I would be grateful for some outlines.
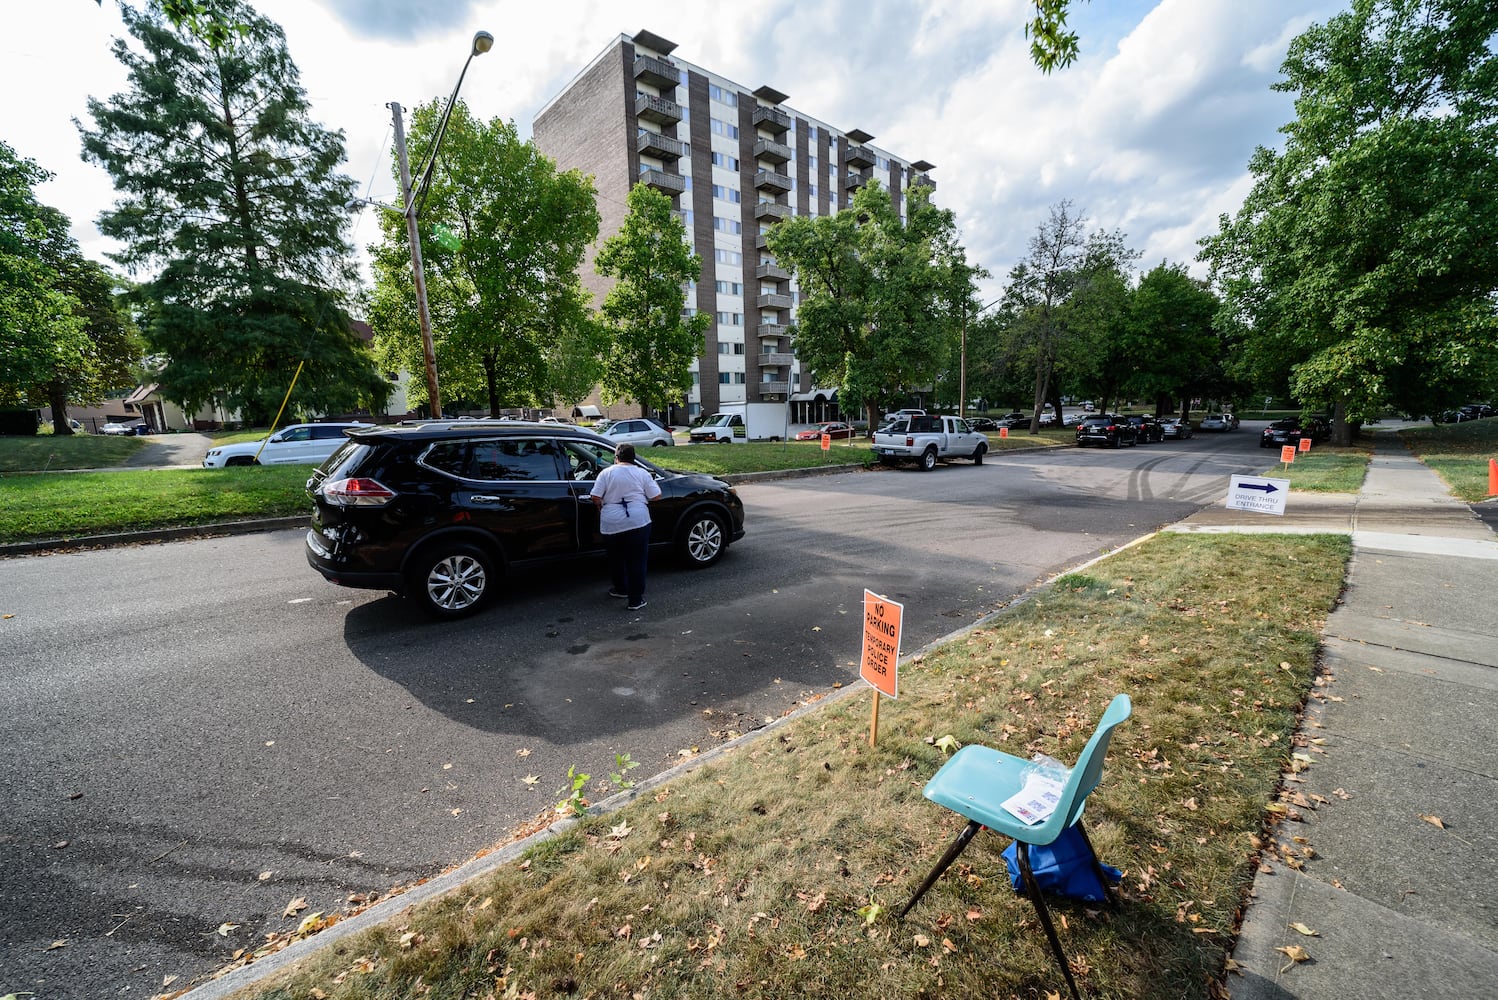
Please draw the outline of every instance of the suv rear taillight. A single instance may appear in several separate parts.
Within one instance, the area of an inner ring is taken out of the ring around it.
[[[383,506],[397,495],[376,480],[367,478],[345,478],[325,483],[320,492],[329,502],[342,506]]]

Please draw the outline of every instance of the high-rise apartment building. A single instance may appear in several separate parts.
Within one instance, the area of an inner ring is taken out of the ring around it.
[[[740,401],[790,401],[796,421],[827,420],[836,414],[835,395],[813,386],[796,361],[787,331],[798,298],[789,273],[766,248],[766,232],[790,216],[827,215],[850,205],[854,190],[876,178],[902,208],[905,190],[916,183],[933,187],[930,162],[902,160],[869,143],[873,136],[860,130],[843,131],[782,105],[788,96],[767,86],[752,90],[671,56],[676,44],[646,30],[616,39],[537,114],[532,131],[537,147],[564,169],[576,168],[595,177],[603,239],[622,226],[627,192],[641,180],[672,198],[702,263],[701,278],[687,296],[687,309],[712,314],[704,352],[694,367],[692,391],[685,409],[671,413],[673,423],[716,411],[721,403]],[[600,303],[609,283],[592,271],[591,256],[582,279]]]

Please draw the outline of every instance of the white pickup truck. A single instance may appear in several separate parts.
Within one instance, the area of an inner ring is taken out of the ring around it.
[[[976,465],[981,465],[989,444],[987,436],[971,429],[966,420],[951,416],[929,416],[921,415],[897,420],[886,429],[875,434],[872,446],[881,463],[891,465],[906,461],[915,461],[924,472],[934,469],[938,461],[957,458],[970,460]]]

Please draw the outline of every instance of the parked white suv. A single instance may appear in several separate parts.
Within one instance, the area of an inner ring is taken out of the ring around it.
[[[205,468],[218,468],[230,466],[285,464],[319,465],[334,453],[345,440],[345,431],[367,425],[359,422],[347,423],[321,423],[289,425],[266,439],[222,445],[208,450],[202,463]]]

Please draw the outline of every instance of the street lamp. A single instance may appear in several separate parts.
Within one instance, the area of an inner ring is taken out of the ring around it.
[[[474,36],[470,52],[447,104],[427,156],[418,188],[412,187],[403,122],[403,108],[395,101],[387,105],[392,112],[394,136],[398,159],[404,211],[410,245],[419,324],[421,333],[431,417],[441,417],[442,408],[419,234],[418,216],[425,200],[435,165],[437,154],[468,66],[475,56],[487,52],[493,47],[494,37],[486,31],[479,31]]]

